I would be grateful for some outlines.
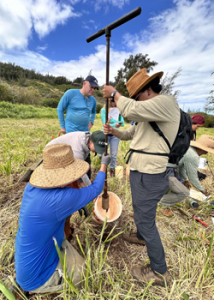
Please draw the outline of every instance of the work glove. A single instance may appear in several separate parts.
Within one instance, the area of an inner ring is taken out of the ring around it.
[[[106,157],[104,153],[103,152],[101,159],[101,164],[105,164],[107,166],[110,164],[111,160],[110,156],[107,154]]]
[[[86,206],[82,207],[82,208],[78,210],[81,217],[83,217],[81,216],[85,214],[85,217],[88,217],[88,211]]]
[[[190,182],[188,181],[190,180],[186,180],[184,181],[184,185],[189,191],[191,187],[191,186]]]
[[[205,196],[209,196],[210,194],[210,192],[205,188],[202,192]]]

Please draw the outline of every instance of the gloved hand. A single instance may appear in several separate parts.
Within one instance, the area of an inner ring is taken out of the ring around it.
[[[107,166],[110,164],[111,160],[110,156],[107,154],[106,157],[104,152],[102,155],[101,162],[101,164],[105,164]]]
[[[85,214],[85,217],[88,217],[88,211],[86,206],[84,206],[84,207],[78,210],[81,217],[82,217],[83,214]]]
[[[210,194],[210,192],[205,188],[202,192],[205,196],[209,196]]]
[[[184,182],[184,186],[188,189],[190,190],[191,186],[190,182],[188,181],[190,180],[185,180]]]

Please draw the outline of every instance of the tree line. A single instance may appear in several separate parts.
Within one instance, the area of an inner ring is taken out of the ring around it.
[[[19,81],[20,83],[24,83],[26,79],[35,79],[40,81],[45,82],[51,85],[73,84],[74,85],[76,84],[77,86],[81,85],[83,81],[83,77],[78,77],[72,81],[63,76],[56,76],[58,77],[48,74],[44,75],[38,72],[37,73],[35,69],[31,69],[31,70],[23,68],[19,66],[14,63],[6,63],[0,62],[0,78],[4,79],[9,82],[10,81]]]
[[[9,82],[10,81],[18,81],[20,85],[24,86],[27,79],[36,79],[42,82],[45,82],[53,86],[60,85],[68,85],[65,89],[70,89],[69,85],[79,88],[81,87],[84,79],[82,76],[79,76],[72,81],[63,76],[54,76],[49,74],[43,75],[40,73],[35,71],[35,69],[26,69],[11,63],[4,63],[0,62],[0,78],[4,79]],[[123,95],[128,97],[128,91],[126,87],[127,81],[138,71],[143,68],[146,68],[148,75],[158,63],[150,59],[148,54],[142,55],[144,54],[140,53],[135,55],[130,55],[124,62],[122,67],[118,71],[114,81],[109,83],[112,85]],[[170,76],[167,74],[161,79],[162,89],[161,93],[171,95],[177,99],[179,94],[180,94],[180,90],[174,90],[175,81],[182,71],[181,67]],[[209,95],[206,100],[205,111],[214,111],[214,92],[212,89]],[[101,93],[99,90],[97,96],[102,97]],[[92,71],[91,69],[88,75],[91,75]]]

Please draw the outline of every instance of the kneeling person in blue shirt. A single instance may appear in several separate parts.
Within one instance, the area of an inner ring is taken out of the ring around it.
[[[73,213],[86,205],[101,193],[104,185],[106,168],[110,162],[110,157],[103,155],[101,161],[101,168],[95,180],[90,186],[80,189],[71,188],[65,186],[76,181],[87,172],[89,167],[88,163],[82,160],[74,158],[71,146],[64,144],[57,144],[45,147],[43,151],[43,164],[36,168],[31,176],[30,180],[25,189],[23,196],[19,219],[19,227],[16,238],[15,247],[15,259],[16,281],[24,291],[29,291],[35,293],[57,292],[63,289],[63,281],[62,277],[63,269],[58,256],[54,242],[55,238],[63,256],[66,251],[66,266],[69,276],[73,271],[73,284],[77,287],[81,285],[81,271],[83,271],[85,261],[65,238],[64,233],[64,227],[66,218]]]

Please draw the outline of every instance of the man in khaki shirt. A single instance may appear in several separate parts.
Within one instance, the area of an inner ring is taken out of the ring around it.
[[[169,275],[166,264],[164,251],[158,231],[155,223],[156,209],[158,203],[162,197],[168,190],[168,180],[166,177],[166,168],[168,161],[169,148],[164,140],[158,133],[154,131],[149,122],[156,122],[158,126],[172,146],[179,128],[180,116],[180,110],[176,99],[169,95],[159,95],[162,87],[159,83],[163,73],[162,71],[151,76],[147,74],[146,69],[142,69],[135,73],[127,83],[130,98],[123,97],[114,87],[104,85],[104,98],[112,97],[116,103],[118,108],[123,116],[135,122],[135,125],[126,130],[118,130],[113,128],[107,124],[104,125],[104,134],[112,134],[122,140],[132,140],[128,159],[130,166],[130,180],[135,223],[138,231],[123,235],[124,239],[129,242],[147,246],[148,255],[150,259],[150,264],[144,267],[133,267],[131,271],[133,277],[139,281],[144,281],[149,282],[152,278],[155,284],[164,285],[164,280],[169,280]]]

